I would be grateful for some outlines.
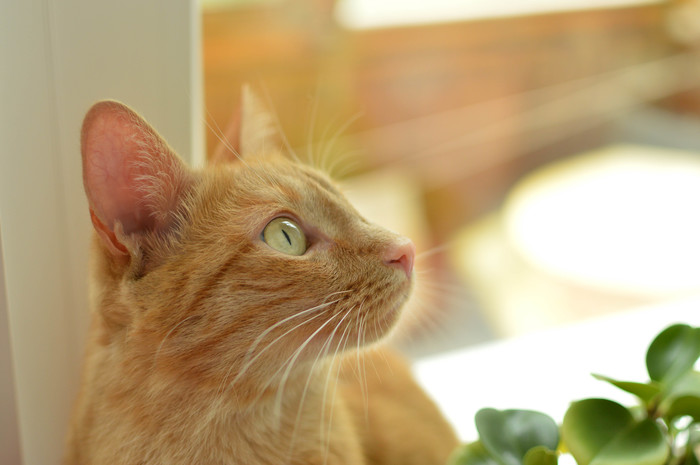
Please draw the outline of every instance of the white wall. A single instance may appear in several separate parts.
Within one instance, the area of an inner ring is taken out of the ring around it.
[[[122,0],[118,2],[67,0],[3,0],[0,4],[0,216],[1,241],[4,263],[5,294],[0,293],[0,319],[7,315],[11,349],[12,373],[0,372],[2,380],[14,380],[17,419],[3,410],[1,427],[19,427],[19,445],[24,465],[47,465],[59,463],[70,408],[77,389],[84,334],[87,326],[86,265],[90,227],[83,193],[79,149],[79,133],[82,117],[93,101],[104,98],[120,99],[140,111],[185,159],[200,161],[203,155],[199,50],[199,20],[194,0]],[[0,463],[12,463],[3,446]],[[10,369],[1,363],[0,370]]]

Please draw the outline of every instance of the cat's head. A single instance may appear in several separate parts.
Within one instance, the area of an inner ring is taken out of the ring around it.
[[[414,246],[409,240],[365,221],[326,175],[283,154],[270,142],[268,118],[261,113],[252,94],[245,94],[239,132],[230,136],[236,147],[230,147],[229,159],[198,170],[188,168],[151,126],[129,108],[112,100],[98,103],[86,114],[82,134],[83,178],[96,235],[93,304],[103,322],[101,337],[105,344],[123,343],[136,359],[153,360],[154,366],[217,383],[246,372],[270,371],[289,364],[291,358],[298,364],[346,348],[355,348],[378,340],[393,326],[411,289]]]

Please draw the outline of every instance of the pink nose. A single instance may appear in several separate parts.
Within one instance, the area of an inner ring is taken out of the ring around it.
[[[408,238],[402,238],[390,245],[385,252],[383,260],[386,265],[399,268],[403,270],[409,278],[411,277],[415,256],[415,246]]]

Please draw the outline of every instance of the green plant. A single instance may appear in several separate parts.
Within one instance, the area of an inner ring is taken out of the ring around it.
[[[475,419],[480,440],[457,448],[448,465],[556,465],[563,450],[570,453],[578,465],[700,465],[700,372],[694,370],[694,366],[700,355],[700,329],[681,324],[668,327],[655,338],[647,351],[646,364],[650,380],[645,383],[617,380],[601,375],[594,376],[636,396],[639,401],[638,405],[628,408],[608,399],[585,399],[570,404],[560,428],[548,415],[533,411],[484,409],[478,412]]]

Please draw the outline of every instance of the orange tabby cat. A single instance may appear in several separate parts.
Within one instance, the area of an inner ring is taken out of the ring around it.
[[[94,230],[91,297],[93,312],[82,382],[69,433],[65,464],[349,464],[443,464],[456,442],[454,433],[413,380],[402,359],[386,349],[364,349],[379,340],[394,324],[411,288],[414,247],[409,240],[364,221],[325,175],[280,154],[269,142],[269,121],[250,92],[245,92],[240,132],[234,137],[241,159],[191,171],[148,124],[125,105],[107,100],[96,104],[85,117],[82,133],[83,176]]]

